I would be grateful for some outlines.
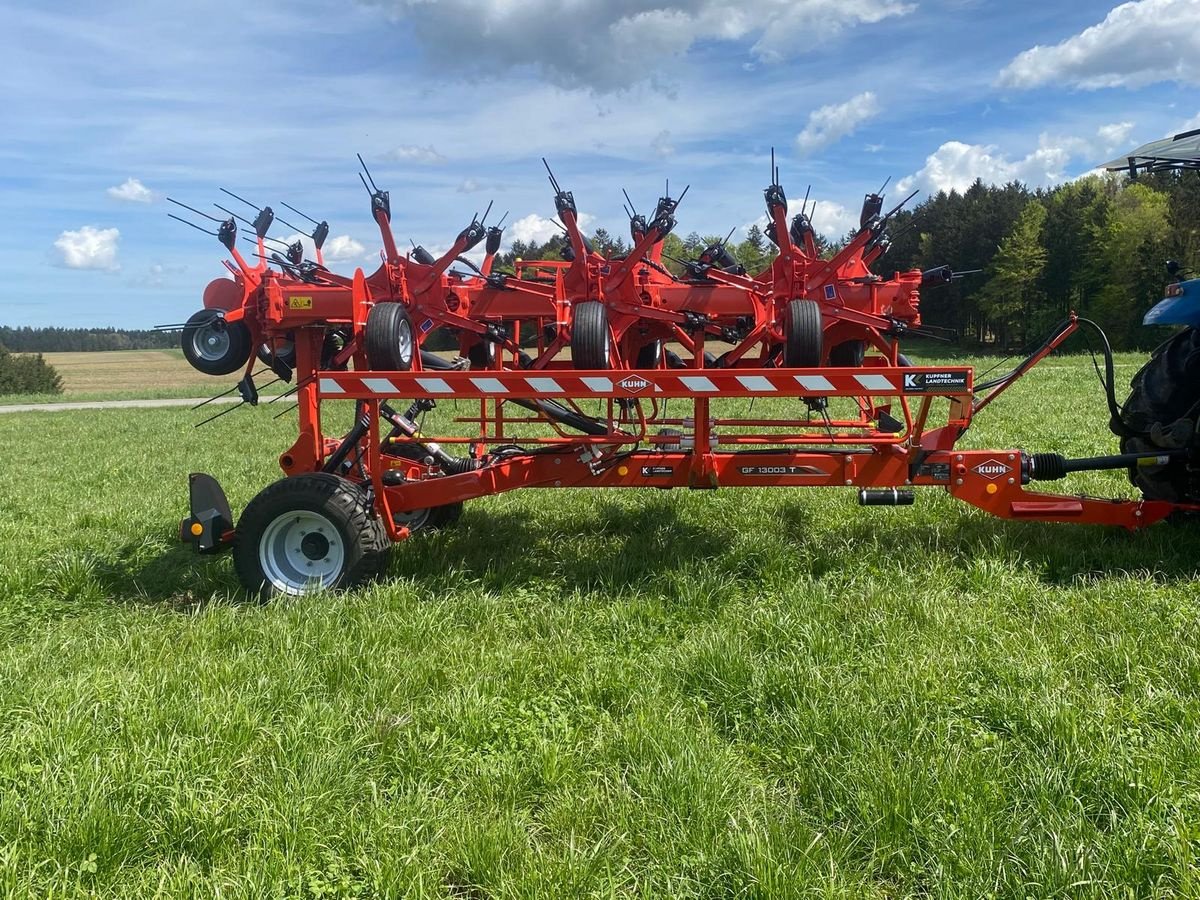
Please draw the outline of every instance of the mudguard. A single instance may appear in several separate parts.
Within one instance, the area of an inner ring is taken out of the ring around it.
[[[1143,325],[1185,325],[1200,328],[1200,278],[1179,283],[1184,292],[1180,296],[1168,297],[1149,310],[1143,320]]]

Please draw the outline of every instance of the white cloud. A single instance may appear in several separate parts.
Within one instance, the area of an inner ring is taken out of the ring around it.
[[[519,241],[525,243],[544,243],[553,237],[564,233],[557,220],[550,218],[546,218],[534,213],[514,221],[506,230],[505,236],[508,243]],[[594,220],[593,216],[586,213],[579,213],[579,226],[586,234]]]
[[[63,231],[53,244],[60,255],[60,264],[66,268],[114,271],[120,268],[117,258],[120,231],[116,228],[97,229],[93,226],[85,225],[79,229]]]
[[[846,235],[850,230],[858,227],[858,213],[850,210],[838,203],[831,201],[817,201],[812,208],[810,215],[810,220],[815,230],[828,239],[837,240]]]
[[[1135,124],[1131,122],[1123,122],[1102,126],[1098,131],[1099,145],[1102,154],[1107,155],[1123,147],[1128,143]]]
[[[431,146],[404,145],[396,148],[385,155],[387,159],[399,162],[406,162],[427,165],[441,165],[446,163],[448,159]]]
[[[326,263],[338,263],[362,261],[375,256],[361,242],[347,235],[339,235],[327,239],[323,246],[323,255]],[[280,240],[290,245],[298,241],[303,245],[305,258],[311,260],[316,258],[315,247],[309,235],[294,233]]]
[[[863,123],[878,114],[880,108],[875,93],[868,91],[858,95],[843,103],[824,106],[811,113],[805,127],[796,138],[799,149],[805,152],[811,152],[831,144],[853,133]]]
[[[1193,0],[1138,0],[1115,6],[1101,22],[1053,46],[1038,45],[1019,54],[1001,73],[999,81],[1003,87],[1030,88],[1049,83],[1070,85],[1086,89],[1113,87],[1135,88],[1162,81],[1192,84],[1200,83],[1200,4]]]
[[[901,0],[746,0],[734,6],[720,0],[542,0],[438,0],[363,0],[383,7],[409,26],[434,62],[451,58],[478,71],[536,66],[553,83],[565,86],[585,86],[601,90],[620,90],[635,82],[653,78],[656,68],[685,53],[700,41],[754,41],[750,51],[755,60],[774,61],[795,55],[798,47],[809,47],[845,28],[906,14],[916,7]]]
[[[145,186],[140,180],[131,177],[118,186],[110,187],[106,190],[107,195],[114,199],[126,202],[149,203],[156,201],[158,195]]]
[[[478,192],[484,189],[482,185],[476,180],[472,178],[468,178],[461,182],[457,189],[457,192],[462,193],[471,193]]]
[[[664,158],[675,154],[675,148],[671,141],[671,134],[669,130],[661,130],[654,138],[651,142],[651,148],[657,156]]]
[[[906,194],[916,187],[933,195],[941,191],[964,191],[979,178],[989,184],[1003,184],[1013,181],[1019,181],[1031,186],[1049,186],[1069,180],[1068,168],[1073,160],[1080,159],[1092,165],[1126,145],[1134,127],[1133,123],[1122,122],[1101,126],[1093,137],[1087,138],[1042,134],[1035,149],[1023,157],[1011,158],[994,145],[970,144],[958,141],[946,142],[927,158],[922,169],[898,182],[896,191]]]
[[[323,246],[323,254],[326,260],[332,262],[340,262],[364,259],[366,252],[366,248],[363,244],[347,235],[340,235],[328,239]]]

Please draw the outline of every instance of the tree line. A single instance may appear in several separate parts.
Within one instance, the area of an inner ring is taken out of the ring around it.
[[[15,353],[31,353],[162,349],[179,347],[179,338],[177,333],[138,329],[97,328],[19,327],[0,326],[0,344]]]

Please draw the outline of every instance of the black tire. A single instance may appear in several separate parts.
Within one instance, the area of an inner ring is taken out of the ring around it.
[[[286,338],[276,338],[273,345],[270,341],[260,344],[256,352],[256,356],[264,365],[273,366],[276,362],[289,369],[294,369],[296,364],[296,352],[294,343],[290,335]]]
[[[804,299],[794,299],[788,305],[785,313],[784,332],[785,336],[784,357],[785,366],[791,368],[812,368],[821,366],[823,358],[823,329],[820,308],[816,302]]]
[[[1124,405],[1121,418],[1124,425],[1134,435],[1121,435],[1120,448],[1123,453],[1139,453],[1190,448],[1197,448],[1197,419],[1200,414],[1200,332],[1188,327],[1155,350],[1150,359],[1131,379],[1131,394]],[[1129,479],[1147,499],[1194,503],[1200,498],[1200,473],[1184,458],[1162,466],[1136,466],[1129,469]]]
[[[914,367],[914,363],[903,353],[897,353],[897,365],[900,367],[909,368]]]
[[[413,533],[423,530],[441,530],[450,528],[456,525],[461,517],[464,506],[462,501],[426,509],[407,511],[394,516],[397,523],[407,525]],[[421,462],[428,456],[420,447],[407,443],[385,445],[383,451],[386,455]]]
[[[471,364],[472,370],[493,368],[497,353],[496,343],[490,341],[481,341],[468,348],[467,357]]]
[[[663,342],[658,340],[644,345],[639,349],[635,363],[635,368],[640,369],[655,369],[660,367],[660,362],[663,357]]]
[[[233,544],[233,564],[239,579],[246,589],[264,599],[279,595],[299,595],[319,590],[342,590],[378,579],[386,570],[392,545],[365,487],[328,473],[310,473],[280,480],[261,491],[246,507],[238,523]]]
[[[572,323],[571,340],[572,360],[574,368],[602,370],[610,368],[609,359],[610,337],[606,307],[600,301],[584,301],[574,305]]]
[[[381,371],[407,371],[411,368],[415,351],[415,339],[411,321],[403,304],[394,302],[378,303],[371,308],[368,314],[365,331],[365,352],[371,369]]]
[[[181,336],[181,346],[186,359],[192,367],[205,374],[216,376],[230,374],[244,367],[249,360],[252,349],[250,331],[242,321],[226,322],[220,310],[204,309],[192,315],[184,326]]]
[[[834,367],[857,368],[862,366],[865,358],[866,348],[866,342],[862,340],[849,340],[837,344],[830,349],[829,356],[829,364]]]

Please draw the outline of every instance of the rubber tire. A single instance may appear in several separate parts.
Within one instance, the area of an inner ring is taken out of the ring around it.
[[[457,524],[463,512],[464,505],[461,501],[430,508],[427,520],[420,526],[412,531],[439,530],[451,528]],[[384,454],[399,458],[420,462],[426,457],[418,448],[410,444],[389,444],[383,450]]]
[[[369,367],[378,371],[407,371],[411,369],[416,349],[416,340],[411,321],[403,304],[394,302],[387,302],[374,305],[368,313],[365,331],[365,349]],[[407,343],[407,352],[402,346]]]
[[[663,357],[663,343],[660,339],[642,346],[638,352],[635,364],[635,369],[656,369],[660,367],[660,362]]]
[[[481,341],[468,348],[467,357],[471,364],[471,370],[485,370],[493,368],[497,353],[497,348],[495,343],[491,341]]]
[[[820,306],[814,301],[803,299],[794,299],[788,304],[785,314],[784,331],[785,335],[784,358],[785,366],[791,368],[815,368],[821,365],[823,358],[823,330]]]
[[[295,510],[309,510],[323,515],[337,528],[345,550],[345,566],[329,589],[344,590],[376,580],[386,571],[392,546],[384,525],[376,513],[369,494],[362,486],[335,475],[326,473],[308,473],[281,480],[270,485],[252,499],[243,512],[236,528],[232,551],[235,572],[247,591],[265,600],[283,593],[267,580],[259,561],[259,543],[268,526],[279,517]]]
[[[834,367],[851,368],[861,368],[865,359],[866,347],[866,342],[862,340],[850,340],[841,342],[830,349],[829,356],[829,364]]]
[[[1121,436],[1120,447],[1122,453],[1139,453],[1181,448],[1177,441],[1163,440],[1172,426],[1178,426],[1186,437],[1182,446],[1197,447],[1196,423],[1200,412],[1200,331],[1188,327],[1157,348],[1149,360],[1132,378],[1130,395],[1124,405],[1121,418],[1126,427],[1146,435],[1129,437]],[[1176,460],[1165,466],[1136,466],[1129,469],[1129,477],[1132,484],[1139,488],[1146,499],[1193,503],[1200,499],[1200,473],[1189,466],[1186,460]],[[1157,425],[1159,434],[1151,434]]]
[[[278,354],[273,353],[271,347],[271,343],[267,341],[260,344],[256,352],[257,358],[265,365],[271,366],[274,361],[278,361],[288,368],[294,369],[296,364],[296,351],[294,341],[290,349]]]
[[[225,327],[229,340],[229,348],[219,359],[213,360],[206,359],[199,355],[195,347],[196,333],[216,319],[222,318],[222,311],[214,309],[203,309],[192,315],[188,320],[181,333],[181,348],[190,366],[207,375],[218,376],[230,374],[243,368],[249,360],[252,350],[249,328],[241,321],[227,322]]]
[[[900,367],[909,368],[914,367],[914,363],[903,353],[897,353],[897,365]]]
[[[606,306],[598,301],[584,301],[574,305],[572,322],[571,339],[572,362],[574,369],[606,370],[610,368],[608,349],[610,341]]]

